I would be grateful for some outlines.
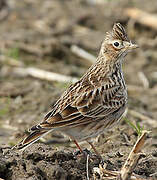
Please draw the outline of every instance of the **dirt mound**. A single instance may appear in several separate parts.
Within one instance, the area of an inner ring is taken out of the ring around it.
[[[87,160],[84,156],[80,155],[75,156],[72,152],[65,150],[58,150],[51,147],[47,145],[36,143],[22,152],[18,152],[11,150],[0,148],[0,178],[10,180],[41,180],[41,179],[48,180],[53,180],[51,179],[60,180],[70,179],[75,180],[79,179],[82,180],[87,178],[87,165],[86,167]],[[154,152],[154,155],[150,157],[143,157],[134,171],[137,175],[142,175],[142,177],[148,177],[152,174],[156,172],[157,162],[155,157],[156,155]],[[110,159],[108,155],[104,161],[107,165],[107,169],[110,170],[120,169],[124,162],[120,153],[117,153],[117,158],[110,154]],[[89,177],[93,180],[93,167],[98,167],[100,161],[95,155],[91,154],[88,164],[88,168]]]
[[[82,156],[79,157],[74,155],[73,154],[72,152],[62,151],[58,151],[54,149],[49,146],[38,143],[33,145],[27,149],[23,152],[19,153],[12,151],[7,153],[7,155],[3,155],[2,153],[2,149],[1,148],[0,157],[0,177],[4,179],[11,180],[16,180],[37,179],[43,179],[47,180],[58,179],[86,179],[86,160],[87,159]],[[92,161],[89,162],[89,167],[90,177],[92,174],[92,170],[93,166],[97,164],[97,166],[99,162],[95,156],[95,161],[92,157]]]

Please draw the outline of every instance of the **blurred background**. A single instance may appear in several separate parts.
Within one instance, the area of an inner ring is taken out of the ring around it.
[[[41,121],[44,116],[51,108],[53,104],[70,83],[81,77],[83,74],[94,61],[99,51],[100,45],[105,36],[105,32],[111,30],[114,23],[119,21],[126,28],[130,39],[141,47],[128,55],[123,66],[126,81],[128,86],[129,102],[129,110],[126,118],[135,124],[138,122],[140,126],[152,131],[151,136],[151,142],[146,149],[147,153],[153,152],[157,146],[157,123],[156,119],[157,115],[157,0],[73,0],[21,0],[0,0],[0,146],[10,146],[15,145],[31,126]],[[124,121],[116,128],[117,136],[128,138],[129,142],[137,136],[134,130]],[[42,140],[43,142],[60,144],[65,143],[69,145],[69,140],[58,133],[54,133],[51,141]],[[100,147],[103,140],[99,139]],[[104,148],[99,151],[109,151]],[[113,134],[111,129],[109,136]]]

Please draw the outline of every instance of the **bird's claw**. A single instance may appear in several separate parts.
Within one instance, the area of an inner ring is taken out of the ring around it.
[[[83,156],[87,157],[88,154],[90,156],[92,153],[86,148],[87,149],[83,149],[82,153],[80,150],[78,150],[74,152],[74,156],[79,156],[79,157],[83,155]]]

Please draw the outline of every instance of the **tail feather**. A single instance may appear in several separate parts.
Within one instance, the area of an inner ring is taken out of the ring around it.
[[[32,144],[37,141],[42,137],[46,135],[48,132],[49,131],[41,131],[37,130],[39,131],[34,131],[28,136],[24,139],[18,144],[14,147],[12,148],[14,149],[23,150]]]

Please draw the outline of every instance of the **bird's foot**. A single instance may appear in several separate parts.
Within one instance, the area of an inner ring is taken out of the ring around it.
[[[74,152],[74,154],[75,158],[81,160],[82,159],[83,160],[87,160],[87,155],[88,157],[91,161],[97,162],[96,165],[97,163],[102,165],[102,167],[105,163],[102,157],[102,156],[95,154],[94,154],[86,148],[86,149],[81,150],[83,151],[78,150]]]
[[[87,148],[85,149],[81,150],[83,151],[78,150],[74,152],[74,156],[80,157],[85,156],[83,157],[87,157],[87,155],[91,156],[92,154]]]

